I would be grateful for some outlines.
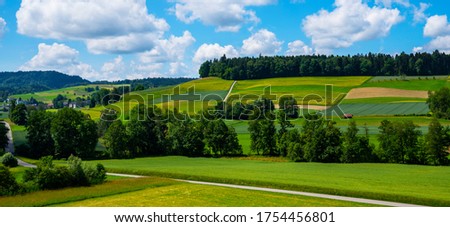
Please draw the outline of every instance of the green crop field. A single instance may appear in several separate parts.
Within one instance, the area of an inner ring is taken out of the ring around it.
[[[52,206],[99,207],[202,207],[208,206],[211,207],[243,207],[247,206],[256,207],[274,207],[278,206],[297,207],[352,206],[369,206],[364,204],[317,198],[246,190],[191,184],[167,179],[157,178],[143,178],[135,179],[113,178],[109,177],[106,183],[89,187],[69,188],[57,190],[41,191],[30,193],[24,195],[9,197],[0,197],[0,207],[18,207]]]
[[[430,91],[428,90],[434,91],[446,86],[450,86],[446,76],[443,77],[437,77],[434,79],[431,77],[425,77],[429,79],[412,79],[404,81],[397,79],[382,79],[377,77],[363,84],[361,87],[374,87],[391,88],[409,90]]]
[[[159,158],[144,158],[129,160],[110,160],[100,161],[110,172],[118,172],[196,180],[241,184],[325,193],[412,203],[440,206],[450,206],[450,180],[450,167],[441,167],[406,165],[384,164],[333,164],[278,162],[271,162],[254,160],[193,158],[177,157],[161,157]]]
[[[366,103],[375,104],[382,104],[401,103],[413,103],[420,102],[424,103],[427,99],[420,98],[416,98],[396,97],[378,97],[376,98],[369,98],[349,99],[345,99],[339,104],[368,104]]]
[[[421,115],[422,114],[428,114],[430,110],[429,109],[427,104],[418,102],[418,103],[411,102],[411,103],[406,102],[404,103],[389,103],[385,104],[381,103],[375,104],[370,103],[364,104],[365,103],[355,104],[343,104],[339,105],[345,113],[354,114],[352,115],[359,116],[382,115],[404,115],[417,114]]]

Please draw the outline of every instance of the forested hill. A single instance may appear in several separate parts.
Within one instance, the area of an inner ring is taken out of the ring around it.
[[[34,71],[24,72],[20,71],[18,72],[0,72],[0,96],[4,96],[14,94],[24,93],[28,93],[60,88],[77,85],[84,84],[89,84],[90,82],[78,76],[71,76],[54,71]]]
[[[218,77],[230,80],[238,80],[280,77],[307,76],[366,76],[423,75],[446,75],[450,74],[450,55],[436,51],[433,54],[425,53],[407,54],[403,53],[394,56],[386,54],[373,54],[346,56],[323,55],[301,56],[287,56],[261,57],[227,58],[225,55],[219,59],[204,62],[201,66],[199,70],[200,77]]]

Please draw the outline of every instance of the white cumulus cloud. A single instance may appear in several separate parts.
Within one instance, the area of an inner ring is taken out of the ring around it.
[[[400,22],[404,19],[400,14],[399,9],[392,9],[377,7],[379,6],[370,7],[361,0],[336,0],[334,4],[336,8],[332,11],[322,10],[312,15],[307,16],[303,21],[303,29],[307,36],[311,37],[313,45],[318,52],[329,52],[334,49],[348,47],[359,41],[368,40],[384,37],[388,35],[392,27]]]
[[[249,6],[262,6],[275,3],[278,0],[221,0],[217,1],[199,0],[175,0],[176,4],[171,10],[179,20],[185,23],[192,23],[197,20],[202,22],[203,24],[216,27],[216,31],[227,31],[236,32],[246,23],[259,23],[260,19],[256,15],[254,11],[248,9]]]
[[[450,53],[450,24],[448,21],[447,15],[436,15],[428,18],[425,26],[424,27],[424,36],[433,38],[429,43],[422,47],[414,47],[414,51],[418,50],[423,51],[431,52],[435,50],[438,50],[442,52]]]
[[[0,16],[0,38],[2,37],[6,29],[6,21],[2,18]]]
[[[224,55],[225,55],[229,58],[238,57],[239,53],[232,45],[222,46],[216,43],[214,44],[203,44],[199,47],[194,56],[193,61],[196,63],[200,64],[207,60],[218,59]]]
[[[447,19],[447,15],[435,15],[427,19],[427,22],[424,28],[424,36],[431,37],[433,37],[445,35],[450,35],[450,24],[449,24]]]
[[[126,67],[122,56],[118,55],[120,56],[117,57],[112,61],[104,63],[101,69],[102,74],[101,77],[96,79],[113,81],[119,80],[123,77],[126,71]]]
[[[49,45],[42,43],[38,45],[38,53],[30,60],[20,67],[20,70],[26,71],[37,70],[53,70],[65,73],[71,75],[79,75],[87,79],[93,79],[99,76],[99,75],[90,65],[83,63],[78,60],[79,53],[78,51],[63,44],[56,43]]]
[[[164,68],[164,64],[167,64],[169,68],[167,71],[167,75],[173,76],[187,74],[188,68],[184,62],[185,60],[185,52],[196,40],[189,31],[185,31],[182,36],[175,36],[173,35],[167,39],[159,40],[156,42],[156,46],[152,50],[139,54],[139,58],[140,64],[136,65],[135,69],[145,72],[150,72],[156,70],[154,69],[163,70]]]
[[[261,29],[247,39],[243,41],[243,45],[241,51],[242,55],[274,55],[280,52],[283,42],[278,40],[276,36],[273,32],[269,31],[266,29]]]
[[[288,43],[288,50],[286,51],[286,55],[290,56],[301,55],[309,55],[313,54],[313,49],[300,40],[298,40]]]
[[[64,40],[82,40],[86,42],[89,50],[94,53],[122,53],[137,52],[151,49],[154,45],[153,41],[163,35],[170,27],[164,19],[159,19],[147,12],[146,0],[125,0],[121,1],[101,0],[74,0],[70,1],[64,0],[23,0],[19,9],[16,14],[18,27],[17,32],[21,34],[40,38]]]

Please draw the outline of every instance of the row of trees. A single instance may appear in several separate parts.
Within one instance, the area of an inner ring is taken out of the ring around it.
[[[222,156],[235,156],[242,155],[242,148],[239,143],[235,130],[231,127],[226,125],[223,120],[209,121],[202,119],[195,121],[191,120],[186,116],[182,114],[169,112],[163,113],[158,107],[148,107],[144,105],[137,105],[131,112],[130,121],[124,125],[121,121],[116,121],[112,122],[105,132],[103,139],[104,143],[111,158],[128,158],[144,156],[175,155],[180,155],[192,157],[209,156],[219,157]]]
[[[323,55],[301,56],[280,56],[268,57],[262,56],[258,57],[228,58],[225,55],[219,59],[210,60],[203,63],[199,70],[200,77],[218,77],[231,80],[240,80],[279,77],[306,76],[362,76],[360,75],[375,76],[412,75],[445,75],[450,74],[450,55],[436,51],[432,53],[420,53],[410,54],[402,53],[394,56],[386,54],[375,54],[371,53],[364,55],[345,56]]]
[[[367,127],[365,132],[361,135],[355,121],[350,121],[347,131],[343,132],[337,127],[335,122],[326,120],[315,115],[307,116],[301,131],[294,129],[284,111],[280,110],[276,116],[274,112],[267,111],[259,118],[249,121],[249,130],[251,138],[251,149],[255,154],[269,156],[284,156],[294,161],[343,163],[370,162],[380,162],[433,165],[447,165],[449,161],[448,147],[450,146],[450,128],[441,126],[437,119],[433,119],[429,126],[429,132],[424,136],[415,124],[411,121],[393,122],[386,120],[382,122],[379,128],[380,132],[378,139],[380,145],[377,150],[370,142]],[[275,119],[277,119],[280,126],[278,130],[275,126]]]
[[[23,151],[19,148],[18,152],[23,152],[23,155],[35,158],[51,155],[58,158],[67,158],[71,155],[75,155],[82,158],[95,158],[102,155],[95,151],[98,140],[97,124],[89,116],[84,114],[80,111],[68,108],[64,108],[55,113],[42,110],[38,111],[32,111],[29,115],[28,121],[26,126],[27,130],[27,136],[29,148]]]

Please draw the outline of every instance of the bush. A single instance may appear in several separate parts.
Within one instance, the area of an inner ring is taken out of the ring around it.
[[[25,173],[23,177],[25,184],[32,186],[36,185],[40,189],[57,189],[66,187],[89,186],[95,184],[99,184],[104,182],[106,178],[106,171],[102,164],[97,164],[96,168],[87,165],[83,165],[81,159],[71,155],[68,160],[68,167],[54,166],[53,163],[53,156],[48,156],[40,159],[40,161],[35,169],[28,169]]]
[[[0,196],[9,195],[13,195],[17,193],[19,189],[19,186],[16,181],[14,177],[11,173],[8,168],[2,165],[0,165]]]
[[[4,166],[11,167],[16,167],[18,166],[18,162],[16,158],[10,153],[8,153],[4,154],[1,158],[1,162]]]
[[[92,185],[99,184],[103,183],[106,179],[106,170],[102,164],[98,163],[96,166],[96,168],[94,168],[91,166],[85,165],[84,167],[84,171],[86,178],[87,176],[88,182]]]

